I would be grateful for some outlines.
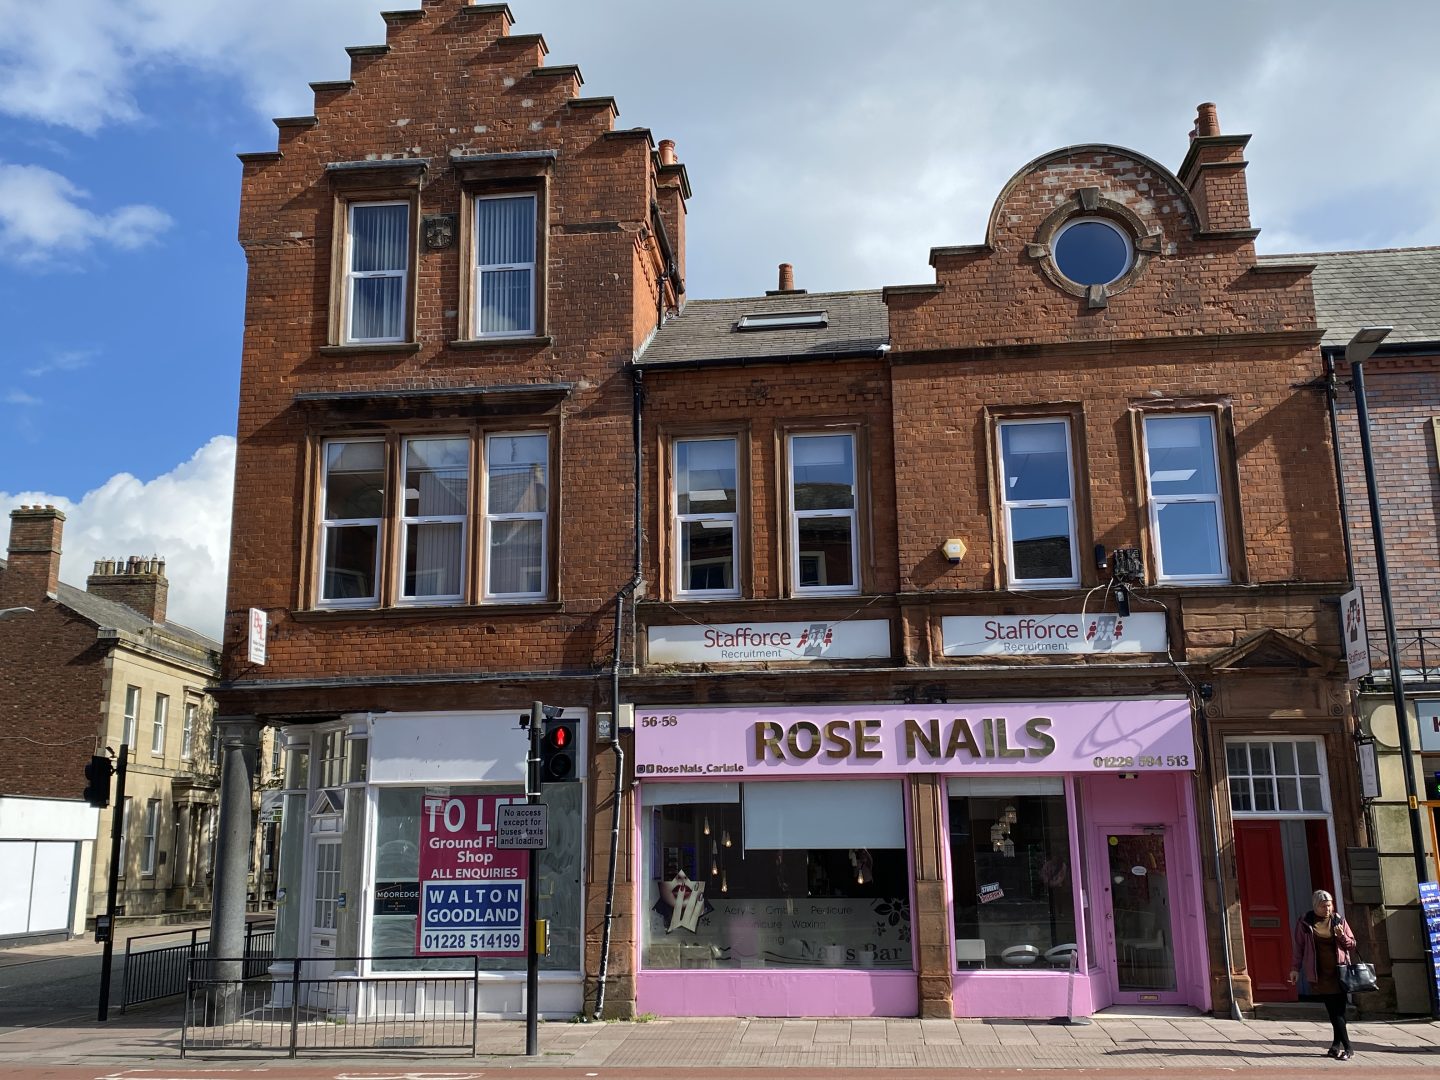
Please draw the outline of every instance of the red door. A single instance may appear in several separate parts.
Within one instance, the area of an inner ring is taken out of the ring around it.
[[[1291,965],[1291,939],[1280,823],[1272,820],[1234,823],[1247,971],[1251,975],[1253,999],[1260,1002],[1295,1001],[1298,990],[1287,981]]]

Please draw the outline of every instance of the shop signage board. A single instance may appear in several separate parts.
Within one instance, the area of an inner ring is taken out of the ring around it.
[[[636,706],[635,768],[639,779],[732,779],[767,776],[877,775],[901,773],[994,774],[1011,773],[1190,771],[1196,766],[1190,704],[1183,698],[897,705],[649,708]]]
[[[1431,974],[1435,984],[1437,994],[1440,994],[1440,884],[1429,882],[1420,884],[1419,889],[1426,934],[1428,939],[1432,968]]]
[[[1164,653],[1169,649],[1165,614],[1150,611],[1123,617],[1113,613],[955,616],[942,618],[943,651],[945,656],[1137,653]]]
[[[1440,700],[1418,700],[1416,704],[1420,748],[1422,752],[1440,752]]]
[[[773,623],[713,624],[689,624],[648,627],[648,658],[651,663],[750,663],[770,661],[813,661],[843,659],[882,659],[892,656],[890,622],[884,619]]]
[[[1355,680],[1370,675],[1371,669],[1368,635],[1362,589],[1358,587],[1341,596],[1339,607],[1343,645],[1346,656],[1349,680]]]
[[[499,808],[524,801],[524,796],[426,795],[422,800],[420,824],[420,884],[417,953],[428,955],[524,956],[526,946],[524,921],[527,852],[499,847],[498,839]]]

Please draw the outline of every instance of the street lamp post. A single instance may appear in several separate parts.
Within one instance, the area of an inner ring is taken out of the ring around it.
[[[1362,326],[1354,335],[1345,350],[1345,357],[1351,371],[1369,507],[1378,588],[1384,621],[1390,679],[1401,752],[1412,846],[1418,883],[1430,880],[1423,839],[1417,787],[1413,767],[1413,753],[1384,540],[1378,489],[1375,473],[1364,378],[1364,364],[1392,329],[1387,326]]]

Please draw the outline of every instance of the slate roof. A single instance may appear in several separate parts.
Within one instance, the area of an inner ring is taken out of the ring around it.
[[[638,366],[657,367],[760,360],[878,355],[889,340],[888,311],[879,290],[821,293],[788,293],[783,295],[692,301],[661,327],[635,360]],[[743,315],[810,312],[825,311],[828,324],[822,328],[737,330],[736,325]]]
[[[1264,256],[1260,261],[1265,264],[1316,263],[1312,277],[1318,325],[1325,330],[1322,346],[1344,346],[1362,325],[1391,325],[1394,329],[1385,340],[1384,346],[1440,342],[1440,246],[1415,248]]]
[[[56,597],[59,603],[97,626],[119,630],[144,640],[153,647],[172,652],[186,653],[195,651],[219,654],[221,643],[190,628],[174,622],[155,623],[134,609],[61,582],[58,587]],[[0,557],[0,572],[6,568],[6,560]]]

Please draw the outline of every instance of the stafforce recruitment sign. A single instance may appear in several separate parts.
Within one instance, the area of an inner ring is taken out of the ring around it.
[[[499,805],[525,802],[524,796],[425,796],[421,806],[420,887],[417,952],[431,955],[458,954],[489,956],[524,956],[526,943],[524,929],[526,852],[496,847],[496,819]]]
[[[834,774],[1026,772],[1047,773],[1104,771],[1191,770],[1196,764],[1189,702],[1183,698],[1128,700],[1080,700],[923,705],[783,706],[748,708],[636,708],[635,767],[640,779]]]

